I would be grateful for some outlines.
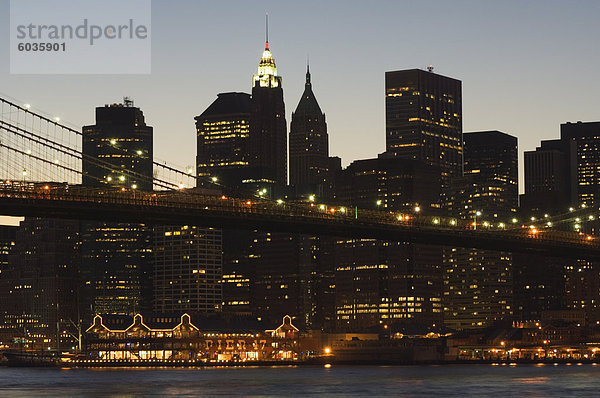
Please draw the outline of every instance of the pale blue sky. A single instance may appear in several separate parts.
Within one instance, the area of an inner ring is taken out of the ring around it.
[[[288,123],[303,90],[306,57],[309,52],[314,90],[328,121],[331,154],[341,156],[345,165],[354,159],[373,157],[384,150],[384,73],[389,70],[419,68],[433,63],[436,72],[462,80],[464,132],[497,129],[518,137],[521,151],[534,149],[540,140],[558,137],[560,122],[600,120],[600,50],[600,1],[503,0],[353,1],[211,1],[153,0],[152,41],[152,74],[145,76],[44,76],[10,75],[8,52],[9,0],[0,0],[0,91],[79,126],[94,122],[94,108],[130,96],[145,113],[147,122],[155,127],[155,156],[182,166],[194,164],[195,154],[194,116],[202,112],[221,91],[250,91],[251,81],[264,45],[264,15],[267,10],[270,16],[270,43],[284,87]]]

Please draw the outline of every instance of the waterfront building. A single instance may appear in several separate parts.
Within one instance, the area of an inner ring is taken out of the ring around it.
[[[82,261],[81,274],[85,288],[82,303],[83,314],[89,321],[94,314],[130,314],[145,308],[151,308],[152,290],[151,276],[152,230],[146,225],[140,224],[87,221],[83,221],[81,227],[82,249]],[[129,190],[153,190],[153,129],[145,123],[143,112],[128,99],[122,104],[114,104],[96,108],[96,125],[83,126],[83,185],[93,187],[116,187]]]
[[[139,314],[132,316],[96,316],[92,324],[86,331],[86,349],[90,356],[90,361],[101,362],[126,361],[131,363],[140,362],[171,362],[204,363],[225,362],[290,361],[304,359],[309,353],[302,349],[298,327],[294,326],[289,316],[284,316],[283,321],[277,328],[270,330],[263,330],[260,323],[246,319],[221,320],[211,319],[185,313],[178,315],[157,313],[146,316]]]

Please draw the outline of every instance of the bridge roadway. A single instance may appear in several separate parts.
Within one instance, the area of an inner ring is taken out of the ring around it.
[[[190,225],[224,228],[254,229],[272,232],[288,232],[349,238],[371,238],[393,241],[403,241],[416,243],[536,254],[575,259],[600,260],[600,239],[580,234],[549,229],[541,229],[534,233],[529,228],[499,229],[479,228],[475,230],[467,222],[431,216],[401,215],[397,212],[375,211],[325,207],[307,203],[282,203],[258,199],[238,199],[179,191],[165,191],[147,192],[61,185],[52,186],[37,184],[2,182],[0,186],[0,214],[11,216],[24,216],[153,224]]]

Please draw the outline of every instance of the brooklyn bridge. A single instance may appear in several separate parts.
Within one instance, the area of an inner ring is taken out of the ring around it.
[[[13,100],[0,97],[0,214],[8,216],[23,216],[162,224],[170,224],[244,228],[278,232],[292,232],[357,239],[375,239],[531,253],[592,260],[600,258],[600,239],[586,232],[585,223],[592,224],[600,214],[600,208],[593,206],[570,209],[561,214],[505,220],[464,220],[427,213],[416,207],[403,212],[354,208],[341,203],[324,203],[313,197],[303,200],[287,200],[265,197],[262,192],[244,197],[231,197],[215,177],[209,177],[212,189],[197,189],[198,178],[193,169],[178,167],[153,159],[154,174],[151,181],[144,181],[144,176],[124,173],[123,180],[134,178],[138,183],[116,187],[106,184],[97,187],[83,186],[82,181],[86,176],[82,169],[82,161],[93,162],[96,167],[110,169],[111,165],[98,159],[87,159],[82,150],[80,131],[63,123],[57,118],[32,111],[28,105],[19,105]],[[154,190],[138,189],[139,180]]]

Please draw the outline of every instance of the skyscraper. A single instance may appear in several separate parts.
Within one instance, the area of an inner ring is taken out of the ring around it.
[[[265,49],[260,60],[257,73],[253,77],[249,142],[250,146],[250,163],[253,182],[281,185],[287,185],[287,129],[285,117],[285,107],[283,97],[282,78],[278,75],[274,59],[269,48],[269,43],[267,38]]]
[[[96,125],[83,126],[83,185],[96,187],[109,185],[144,190],[152,190],[153,162],[153,128],[146,125],[143,113],[139,108],[133,106],[133,102],[125,97],[124,104],[114,104],[96,108]]]
[[[518,159],[517,138],[498,131],[464,133],[464,177],[456,176],[444,194],[447,201],[446,205],[453,214],[458,217],[473,219],[478,211],[491,219],[498,218],[504,222],[516,213],[518,206]]]
[[[154,246],[153,251],[154,257],[153,272],[154,294],[153,307],[155,312],[180,312],[213,313],[220,311],[222,299],[222,288],[220,283],[222,272],[221,230],[210,228],[201,228],[193,226],[154,226]]]
[[[533,151],[524,152],[525,192],[521,199],[521,207],[530,211],[535,211],[543,213],[554,212],[562,212],[577,202],[577,167],[576,144],[575,140],[548,140],[543,142]]]
[[[14,326],[5,318],[10,314],[12,304],[9,298],[12,285],[10,278],[9,265],[9,255],[15,244],[17,226],[0,226],[0,342],[7,342],[13,337],[14,331]]]
[[[83,221],[81,229],[82,245],[82,265],[81,272],[85,287],[84,291],[83,308],[86,317],[99,313],[129,314],[150,308],[152,295],[151,268],[152,236],[151,228],[145,225]],[[142,111],[126,99],[123,104],[115,104],[96,108],[96,124],[83,127],[83,160],[84,186],[114,186],[130,189],[152,190],[153,186],[153,129],[145,123]]]
[[[29,341],[29,348],[39,350],[57,347],[57,338],[64,342],[71,339],[62,332],[69,329],[73,332],[72,325],[78,323],[78,311],[77,307],[79,284],[79,221],[42,218],[27,218],[21,222],[9,255],[8,266],[2,270],[2,290],[0,308],[0,335],[9,336],[13,338],[24,338]]]
[[[590,206],[596,205],[600,199],[600,122],[579,122],[561,124],[561,139],[565,144],[574,143],[576,154],[575,168],[576,200],[576,204]],[[566,286],[567,306],[572,309],[584,310],[588,324],[595,324],[600,321],[600,273],[597,262],[578,259],[565,267],[566,273]],[[582,229],[593,232],[599,230],[597,217],[590,221],[586,220],[580,224]]]
[[[561,124],[561,140],[567,142],[574,142],[576,147],[576,179],[577,199],[581,204],[591,205],[598,201],[600,194],[600,122],[579,122],[571,123]]]
[[[442,285],[442,248],[437,246],[368,239],[337,239],[334,245],[336,326],[342,330],[353,331],[384,325],[412,326],[421,327],[425,330],[441,323],[443,314],[441,305]],[[417,205],[430,215],[433,210],[429,205],[439,201],[440,175],[439,168],[419,161],[381,155],[379,158],[355,161],[338,174],[336,185],[336,201],[363,209],[377,209],[389,211],[413,211]]]
[[[321,110],[312,90],[311,76],[307,65],[305,89],[295,111],[292,115],[289,140],[290,160],[290,184],[295,186],[299,192],[309,192],[320,195],[327,189],[328,163],[328,136],[325,115]]]
[[[386,99],[386,151],[390,156],[417,160],[440,167],[442,187],[448,186],[451,176],[461,176],[462,170],[463,144],[462,139],[462,104],[461,81],[433,73],[431,69],[427,71],[413,69],[387,72],[385,77]]]
[[[439,179],[439,168],[417,161],[386,157],[380,157],[374,159],[356,160],[337,175],[336,188],[336,201],[343,204],[349,204],[365,209],[388,209],[396,211],[407,210],[412,211],[415,206],[429,207],[431,203],[437,203],[440,194]]]
[[[452,178],[447,197],[447,207],[452,211],[454,216],[469,220],[474,220],[477,228],[484,228],[489,223],[497,225],[508,220],[517,210],[518,198],[518,155],[517,138],[498,131],[484,131],[464,134],[464,177]],[[498,321],[510,319],[513,313],[513,259],[511,253],[467,248],[449,248],[444,250],[444,321],[447,326],[458,329],[487,327]]]
[[[249,148],[250,119],[251,107],[251,98],[250,94],[235,92],[220,93],[215,101],[200,115],[195,117],[197,134],[197,155],[196,160],[198,180],[198,187],[212,183],[212,178],[216,178],[222,186],[231,187],[239,187],[248,176],[248,167],[250,159]]]

